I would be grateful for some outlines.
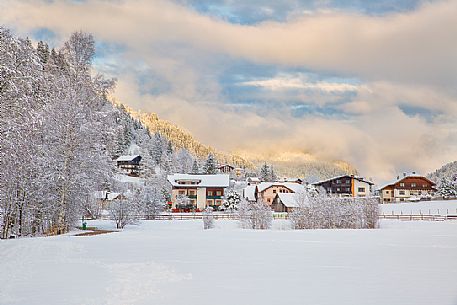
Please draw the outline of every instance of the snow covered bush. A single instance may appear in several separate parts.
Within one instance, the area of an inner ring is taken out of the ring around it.
[[[440,181],[437,193],[437,195],[441,196],[444,198],[450,198],[457,197],[457,181],[453,178],[442,178]]]
[[[126,225],[131,224],[136,224],[143,215],[144,212],[142,208],[141,199],[141,193],[139,189],[132,190],[134,191],[128,190],[124,192],[116,199],[110,202],[108,209],[112,220],[114,220],[116,224],[116,229],[123,229]]]
[[[289,215],[292,228],[297,229],[327,229],[348,228],[353,229],[372,228],[376,228],[378,224],[378,207],[379,199],[371,197],[367,198],[345,198],[322,195],[311,195],[307,193],[297,194],[297,206]]]
[[[245,229],[270,229],[273,221],[273,216],[271,208],[260,199],[255,203],[251,203],[244,199],[242,199],[238,210],[238,214],[240,221],[240,226]]]
[[[225,210],[233,213],[234,211],[238,210],[238,207],[241,200],[241,196],[233,190],[232,190],[227,193],[225,203],[224,201],[224,206]]]
[[[142,197],[145,216],[146,220],[152,220],[156,219],[156,216],[160,214],[165,208],[165,200],[164,195],[161,189],[160,190],[156,184],[152,184],[150,185],[146,185],[142,191]]]
[[[214,228],[214,222],[213,209],[212,207],[208,207],[204,210],[203,214],[203,218],[204,229],[210,229]]]

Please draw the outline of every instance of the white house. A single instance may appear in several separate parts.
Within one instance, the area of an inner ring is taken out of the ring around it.
[[[171,200],[173,209],[177,208],[176,205],[178,196],[185,196],[190,199],[190,203],[195,209],[204,210],[206,207],[211,206],[217,208],[223,204],[225,189],[229,187],[229,175],[223,174],[173,174],[167,176],[167,180],[171,184],[172,188]]]

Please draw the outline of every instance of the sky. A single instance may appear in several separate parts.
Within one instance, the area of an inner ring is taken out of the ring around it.
[[[155,113],[189,131],[202,142],[224,151],[279,159],[300,156],[325,160],[345,160],[357,167],[361,175],[374,178],[381,182],[392,179],[400,172],[413,171],[425,174],[450,161],[457,160],[457,17],[457,1],[433,0],[378,1],[296,0],[177,0],[173,1],[153,0],[0,0],[0,23],[20,36],[46,40],[58,47],[74,31],[80,30],[92,33],[97,41],[97,51],[94,63],[96,70],[118,80],[115,95],[118,100],[136,109]]]

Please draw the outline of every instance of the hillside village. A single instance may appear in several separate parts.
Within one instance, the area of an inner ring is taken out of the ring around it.
[[[237,194],[239,199],[243,198],[248,202],[254,203],[260,201],[266,204],[275,212],[292,212],[297,205],[296,195],[302,193],[321,193],[326,195],[346,198],[373,197],[378,198],[380,203],[386,204],[451,199],[455,199],[457,194],[453,190],[457,189],[457,175],[447,183],[443,181],[439,188],[428,178],[415,172],[403,173],[388,183],[377,187],[373,181],[354,175],[342,175],[319,181],[310,182],[303,179],[286,177],[278,178],[270,167],[266,163],[256,172],[249,171],[245,168],[236,167],[229,164],[218,164],[210,154],[201,172],[196,166],[190,173],[174,173],[167,175],[169,193],[165,194],[166,203],[164,211],[173,212],[200,212],[209,207],[216,211],[224,211],[228,205],[229,196]],[[133,177],[141,185],[141,156],[136,154],[131,156],[121,156],[116,159],[117,167],[122,170],[123,176]]]

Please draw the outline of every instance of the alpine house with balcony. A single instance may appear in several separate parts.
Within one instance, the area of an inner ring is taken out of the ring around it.
[[[195,209],[202,210],[209,206],[219,208],[223,203],[225,189],[229,187],[229,175],[223,174],[173,174],[166,177],[172,188],[171,201],[173,210],[177,208],[177,202],[179,197],[187,197],[191,206]]]

